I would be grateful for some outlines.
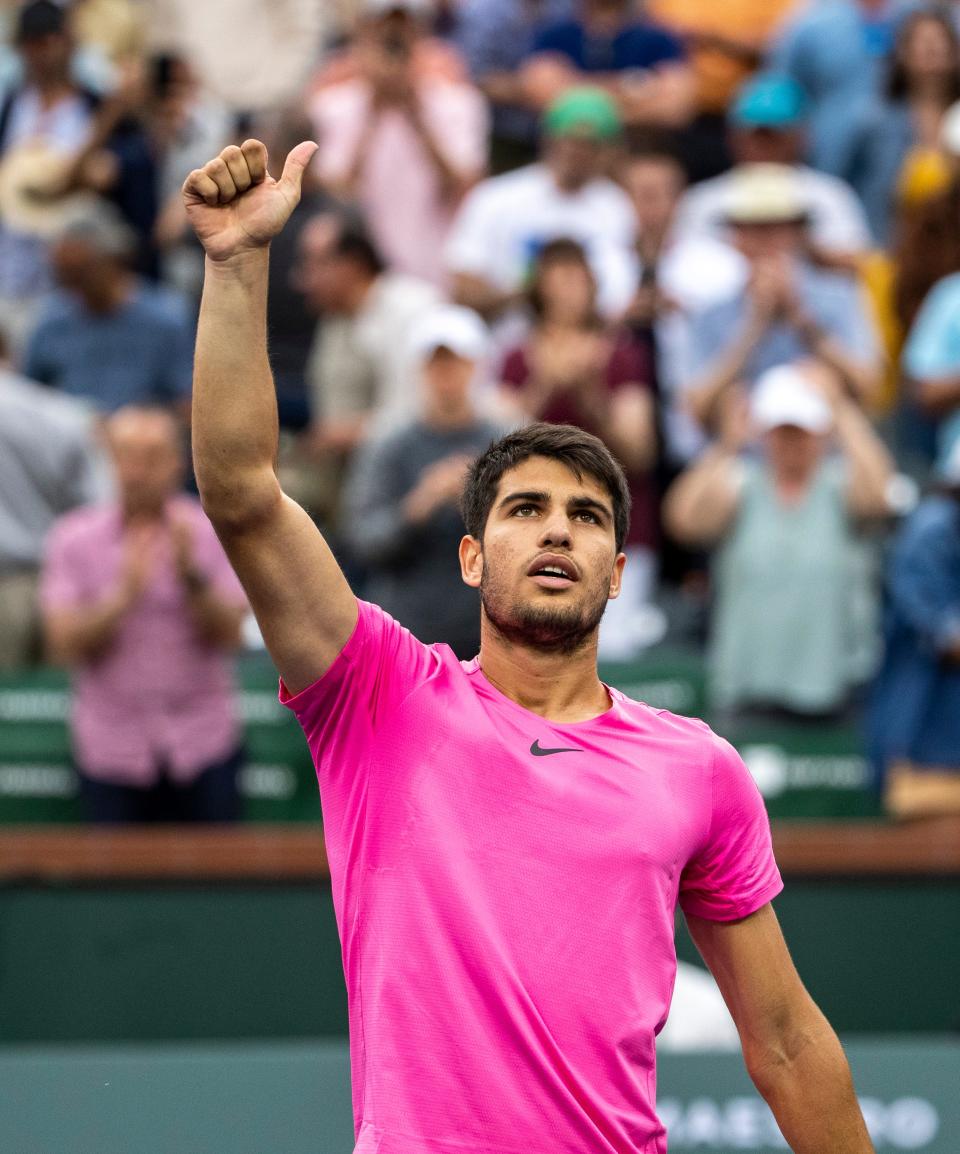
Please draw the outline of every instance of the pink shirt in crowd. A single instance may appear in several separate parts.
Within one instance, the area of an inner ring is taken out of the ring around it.
[[[359,78],[319,90],[310,108],[320,146],[317,168],[322,179],[336,186],[349,177],[358,150],[364,140],[364,161],[360,171],[358,201],[388,264],[396,270],[441,285],[445,280],[442,250],[458,203],[445,192],[439,174],[420,135],[404,112],[389,108],[376,112],[371,109],[371,88],[366,81]],[[488,114],[482,95],[470,85],[426,77],[418,81],[417,96],[421,116],[432,138],[452,169],[466,181],[482,176],[487,160]],[[371,136],[365,140],[366,126],[371,117],[377,118]]]
[[[198,641],[193,630],[184,589],[174,567],[169,539],[162,539],[153,579],[121,624],[113,644],[103,656],[74,670],[71,726],[74,754],[80,768],[90,777],[129,786],[148,786],[156,782],[161,765],[175,782],[193,781],[202,769],[226,757],[240,741],[235,713],[231,662],[223,651]],[[124,561],[123,524],[118,505],[87,506],[64,516],[50,533],[41,584],[41,600],[45,612],[99,604],[120,586]],[[196,565],[223,597],[244,605],[244,595],[211,526],[196,500],[179,496],[170,502],[170,514],[189,520]]]
[[[583,1154],[590,1152],[664,1154],[667,1138],[655,1112],[655,1036],[666,1020],[675,976],[674,909],[720,921],[743,917],[765,904],[782,889],[762,800],[739,756],[702,723],[651,709],[611,689],[612,708],[598,718],[575,724],[553,724],[513,703],[486,681],[477,661],[460,664],[445,645],[426,647],[379,609],[362,602],[357,629],[325,677],[295,697],[280,693],[301,722],[316,763],[349,1002],[356,1154]]]

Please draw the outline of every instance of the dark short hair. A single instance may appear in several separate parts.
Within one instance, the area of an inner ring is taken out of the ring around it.
[[[49,0],[29,0],[18,10],[14,34],[14,43],[21,44],[41,40],[48,36],[61,34],[67,30],[67,15],[62,6]]]
[[[386,270],[386,264],[377,246],[366,229],[351,218],[344,217],[333,248],[335,255],[363,267],[373,277],[381,275]]]
[[[461,499],[461,510],[467,532],[480,541],[501,480],[505,473],[532,457],[538,456],[561,462],[580,479],[586,475],[600,482],[609,493],[613,507],[615,539],[618,552],[623,548],[630,520],[631,498],[624,470],[600,439],[575,426],[536,422],[510,433],[491,444],[473,463],[468,473]]]

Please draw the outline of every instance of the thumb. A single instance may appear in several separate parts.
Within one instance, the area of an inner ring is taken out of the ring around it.
[[[299,196],[304,172],[312,159],[319,146],[314,141],[304,141],[291,150],[286,159],[279,183],[285,186]]]

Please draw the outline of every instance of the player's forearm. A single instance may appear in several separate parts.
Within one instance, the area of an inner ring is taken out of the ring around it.
[[[875,1154],[855,1093],[849,1066],[838,1039],[820,1013],[802,1029],[797,1030],[783,1052],[757,1066],[751,1065],[750,1072],[758,1089],[768,1103],[793,1154]]]
[[[207,513],[214,522],[239,521],[256,515],[258,508],[279,498],[279,487],[274,471],[278,442],[278,421],[276,399],[267,353],[266,322],[268,251],[265,247],[220,262],[207,259],[195,354],[192,424],[194,466],[199,490]]]

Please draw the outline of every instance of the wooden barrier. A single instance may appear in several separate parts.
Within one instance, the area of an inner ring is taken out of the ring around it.
[[[329,872],[321,828],[299,824],[201,828],[185,827],[103,829],[70,827],[16,827],[0,833],[0,884],[42,883],[218,880],[240,882],[259,882],[326,879]],[[960,876],[960,819],[943,819],[899,825],[881,822],[825,822],[781,821],[773,823],[775,850],[782,873],[791,876]]]

